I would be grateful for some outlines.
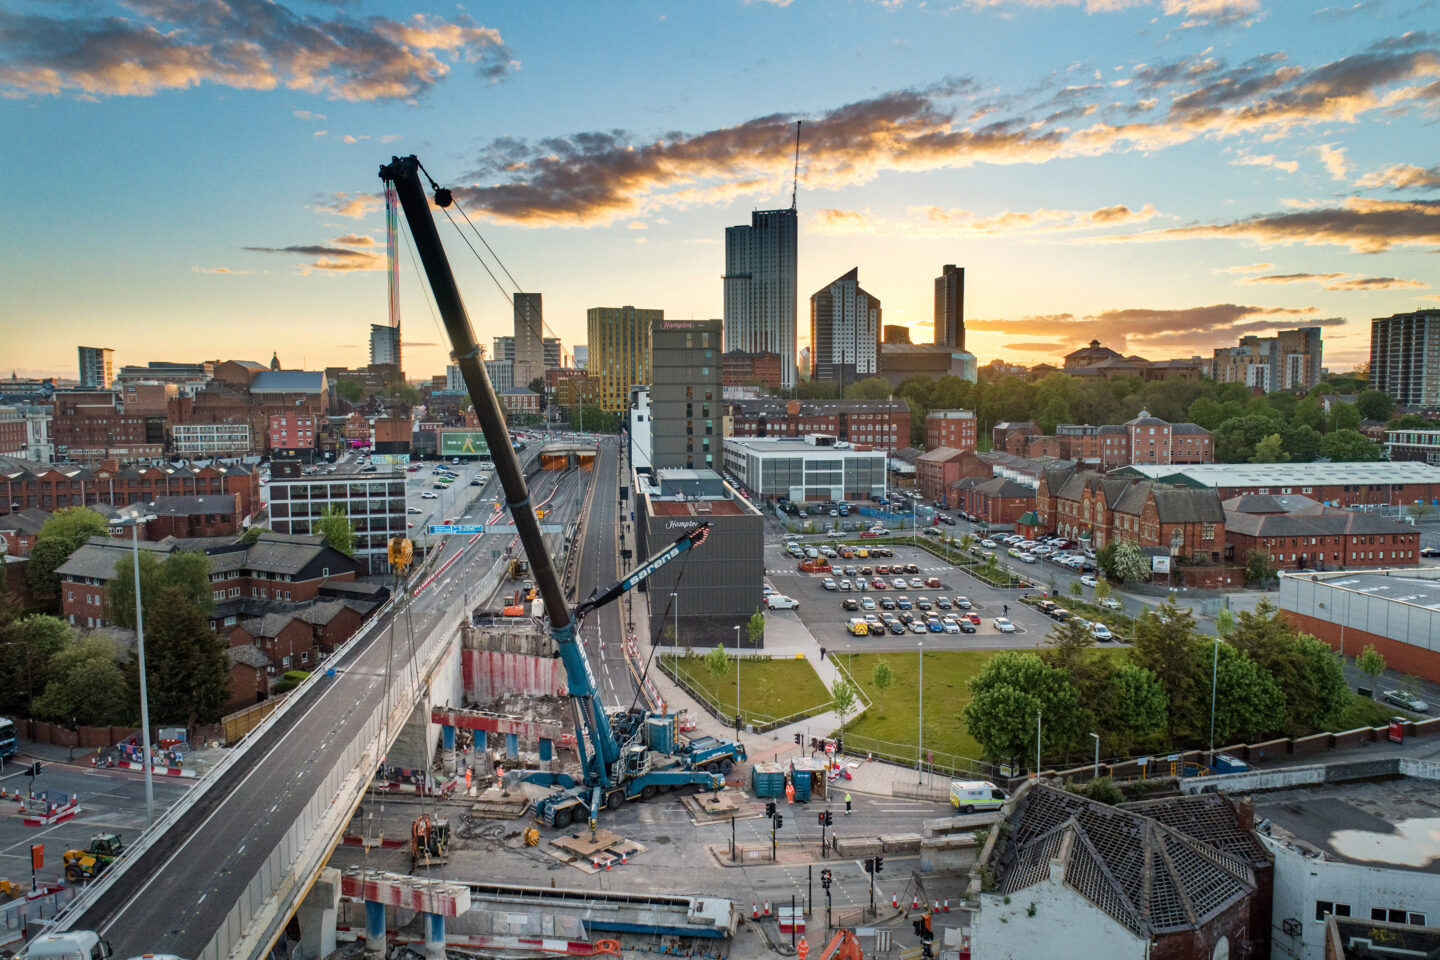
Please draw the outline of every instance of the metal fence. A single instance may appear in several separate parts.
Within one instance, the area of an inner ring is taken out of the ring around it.
[[[996,765],[976,759],[926,748],[921,773],[928,776],[950,778],[992,779],[1000,774]],[[914,768],[917,761],[917,745],[913,743],[898,743],[847,733],[844,738],[846,753],[855,756],[864,755]]]

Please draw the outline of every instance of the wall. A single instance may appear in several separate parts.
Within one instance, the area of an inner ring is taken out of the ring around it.
[[[559,659],[488,650],[461,649],[460,655],[463,677],[463,694],[465,701],[483,704],[492,702],[503,694],[546,695],[563,695],[566,687],[564,670]]]
[[[1392,669],[1440,682],[1440,611],[1330,585],[1326,580],[1313,580],[1307,576],[1285,576],[1280,579],[1280,606],[1297,628],[1313,634],[1347,655],[1357,655],[1367,643],[1373,643]]]
[[[989,960],[1033,960],[1057,955],[1057,945],[1063,944],[1064,960],[1121,960],[1147,957],[1147,941],[1131,934],[1098,908],[1055,878],[1052,864],[1052,878],[1018,891],[1007,898],[990,894],[981,895],[981,909],[973,915],[972,940],[974,955]],[[1028,914],[1033,904],[1035,916]]]

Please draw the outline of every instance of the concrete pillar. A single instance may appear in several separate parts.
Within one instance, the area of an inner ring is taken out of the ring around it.
[[[453,775],[456,768],[456,728],[452,725],[442,725],[443,759],[445,774]]]
[[[542,763],[550,761],[553,755],[553,745],[551,739],[547,738],[541,738],[539,742],[539,758]]]
[[[487,738],[487,731],[476,729],[473,733],[473,758],[472,767],[476,776],[486,775],[491,772],[488,761]]]
[[[301,935],[301,955],[308,957],[327,957],[336,950],[336,923],[340,891],[341,877],[339,869],[325,868],[303,900],[297,912]]]
[[[508,732],[505,736],[505,755],[508,760],[513,760],[518,759],[518,734]]]
[[[426,913],[424,917],[425,941],[425,952],[426,960],[446,960],[444,917],[438,914]]]
[[[386,954],[386,915],[384,903],[365,901],[366,912],[365,953],[367,960],[383,960]]]

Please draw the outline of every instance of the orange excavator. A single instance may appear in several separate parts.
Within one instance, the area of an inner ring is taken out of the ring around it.
[[[424,814],[417,818],[412,825],[412,870],[420,866],[444,865],[447,861],[446,855],[450,838],[449,820]]]
[[[820,955],[819,960],[864,960],[863,952],[853,931],[849,929],[841,928],[834,935]]]

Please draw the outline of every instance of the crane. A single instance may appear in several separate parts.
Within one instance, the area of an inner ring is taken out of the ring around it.
[[[625,578],[570,610],[553,561],[545,548],[536,513],[501,410],[492,389],[458,287],[438,235],[420,177],[430,181],[436,207],[447,208],[454,202],[450,191],[433,182],[415,155],[393,158],[380,168],[380,178],[395,189],[452,347],[452,356],[460,371],[492,455],[495,468],[548,620],[549,631],[565,670],[581,770],[579,780],[566,773],[546,771],[514,771],[508,776],[554,789],[533,804],[538,818],[559,827],[587,815],[593,820],[602,808],[617,809],[625,800],[648,799],[660,790],[694,784],[720,790],[726,764],[746,760],[744,745],[706,738],[704,744],[680,743],[675,716],[621,710],[610,714],[600,701],[594,672],[577,633],[582,616],[616,599],[670,561],[705,541],[709,524],[694,529],[655,555]]]
[[[798,183],[798,160],[800,145],[801,127],[804,120],[797,120],[796,127],[796,136],[794,166],[794,177],[792,183],[792,200],[791,211],[795,210],[797,205]]]

